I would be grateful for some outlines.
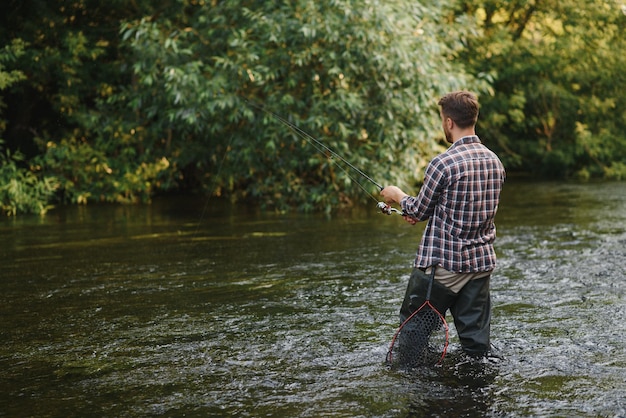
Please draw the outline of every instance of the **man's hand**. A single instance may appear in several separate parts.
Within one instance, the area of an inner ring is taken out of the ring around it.
[[[380,193],[384,199],[386,203],[390,204],[395,203],[399,204],[404,197],[409,196],[396,186],[386,186]]]
[[[400,204],[401,200],[408,195],[396,186],[386,186],[380,193],[383,198],[387,204],[391,204],[395,203]],[[417,219],[409,215],[403,215],[404,220],[412,225],[414,225],[418,222]]]

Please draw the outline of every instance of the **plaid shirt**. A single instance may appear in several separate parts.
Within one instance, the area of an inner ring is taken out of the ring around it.
[[[429,219],[415,259],[415,267],[424,268],[437,264],[450,272],[465,273],[488,271],[495,269],[496,257],[493,245],[496,235],[494,220],[497,211],[501,189],[505,179],[505,170],[497,155],[484,146],[477,136],[467,136],[457,141],[445,152],[434,158],[426,169],[424,183],[417,197],[405,197],[401,202],[402,209],[409,215],[420,221]]]

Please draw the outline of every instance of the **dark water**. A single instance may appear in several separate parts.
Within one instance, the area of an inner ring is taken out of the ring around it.
[[[89,207],[55,210],[44,218],[0,219],[1,261],[0,328],[0,417],[39,416],[241,416],[344,417],[515,416],[626,417],[626,306],[624,302],[626,265],[626,184],[539,184],[509,182],[506,187],[498,217],[499,268],[492,278],[493,316],[492,339],[503,360],[477,363],[463,357],[453,332],[450,352],[442,366],[408,373],[388,370],[383,361],[397,323],[397,313],[423,223],[412,228],[398,217],[377,214],[374,207],[336,216],[268,214],[244,207],[177,199],[160,200],[148,207]]]

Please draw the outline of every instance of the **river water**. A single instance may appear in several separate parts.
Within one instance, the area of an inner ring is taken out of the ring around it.
[[[1,219],[0,368],[0,417],[272,416],[307,417],[549,416],[570,417],[626,417],[626,303],[626,183],[571,184],[507,182],[497,219],[499,266],[492,278],[493,317],[492,342],[501,359],[479,362],[463,357],[452,325],[450,350],[441,366],[410,371],[388,370],[384,361],[410,271],[410,267],[424,224],[409,226],[400,217],[377,214],[375,206],[329,216],[264,213],[254,208],[180,198],[161,199],[148,206],[92,206],[53,209],[47,216]]]

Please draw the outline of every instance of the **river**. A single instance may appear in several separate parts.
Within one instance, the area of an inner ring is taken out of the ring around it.
[[[1,251],[0,336],[0,417],[67,417],[220,416],[351,417],[510,416],[626,417],[626,303],[626,183],[559,183],[511,181],[506,184],[497,219],[499,265],[492,278],[493,317],[492,344],[502,358],[478,363],[463,357],[452,325],[450,350],[441,366],[409,371],[390,370],[383,360],[397,324],[398,312],[424,223],[411,227],[398,216],[386,216],[369,207],[333,215],[269,213],[241,205],[234,206],[212,199],[162,198],[147,206],[96,206],[57,208],[44,217],[0,218]]]

